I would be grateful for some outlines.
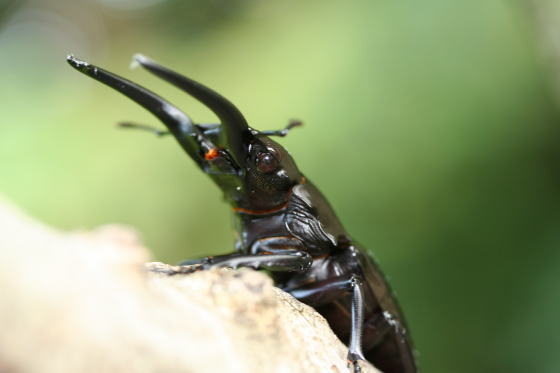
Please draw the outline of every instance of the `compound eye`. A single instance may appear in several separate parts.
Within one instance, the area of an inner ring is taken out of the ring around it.
[[[279,163],[277,159],[272,154],[268,153],[259,153],[257,156],[256,161],[258,169],[263,173],[270,173],[274,171],[278,168]]]

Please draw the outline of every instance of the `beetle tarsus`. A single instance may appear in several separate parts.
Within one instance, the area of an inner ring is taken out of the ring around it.
[[[362,373],[362,370],[359,362],[365,359],[354,356],[349,354],[347,358],[348,363],[348,367],[351,368],[353,373]]]
[[[171,134],[171,132],[159,129],[151,126],[129,122],[120,122],[116,125],[122,128],[130,129],[134,129],[146,131],[150,132],[154,134],[159,137],[165,136]]]
[[[203,269],[201,265],[197,264],[191,265],[181,265],[177,266],[161,265],[152,266],[148,269],[151,272],[168,275],[168,276],[179,275],[183,275],[190,274]]]
[[[259,131],[255,131],[255,135],[258,136],[274,136],[285,137],[293,128],[298,127],[303,125],[303,121],[296,119],[291,119],[288,124],[284,129],[278,130]]]

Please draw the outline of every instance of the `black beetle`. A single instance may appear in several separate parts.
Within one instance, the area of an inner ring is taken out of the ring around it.
[[[150,72],[176,86],[201,102],[216,114],[222,123],[213,125],[195,125],[189,117],[174,106],[149,90],[107,71],[71,56],[67,58],[68,63],[81,72],[119,91],[151,112],[164,123],[168,131],[153,130],[160,134],[170,133],[197,164],[222,189],[236,216],[238,237],[235,253],[181,263],[187,271],[217,267],[266,269],[270,272],[276,285],[301,301],[313,307],[325,317],[338,337],[349,342],[348,360],[352,363],[356,372],[360,371],[357,361],[366,359],[386,373],[412,373],[417,371],[411,340],[406,331],[403,316],[389,286],[374,260],[347,234],[327,201],[315,186],[304,177],[287,151],[268,136],[283,136],[300,122],[292,122],[284,130],[260,132],[250,127],[241,113],[230,101],[203,85],[162,66],[141,55],[135,55],[135,62]],[[130,127],[148,127],[132,124],[123,124]]]

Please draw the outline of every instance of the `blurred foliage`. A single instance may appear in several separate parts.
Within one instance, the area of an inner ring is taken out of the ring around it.
[[[526,7],[515,1],[391,1],[291,0],[275,2],[261,0],[213,1],[149,0],[32,0],[0,3],[1,86],[0,191],[46,222],[67,229],[88,228],[114,221],[137,226],[158,259],[169,262],[232,250],[229,212],[216,187],[200,172],[171,139],[156,139],[149,134],[115,130],[113,123],[124,119],[156,125],[154,118],[123,97],[71,70],[63,59],[70,52],[149,87],[180,106],[200,123],[216,120],[204,107],[175,89],[140,70],[127,69],[132,54],[139,51],[218,90],[237,104],[253,126],[262,130],[282,127],[289,118],[301,118],[307,124],[282,141],[307,175],[325,192],[351,234],[373,251],[394,286],[408,318],[424,372],[556,372],[560,371],[558,314],[560,306],[556,291],[560,285],[559,133],[559,115],[551,97],[546,74],[537,51],[533,24]]]

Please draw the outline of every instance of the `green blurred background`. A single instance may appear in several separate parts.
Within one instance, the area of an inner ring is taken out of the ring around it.
[[[230,251],[233,243],[229,211],[216,187],[195,166],[171,139],[157,139],[147,133],[115,130],[114,122],[128,120],[157,125],[156,120],[129,100],[74,71],[64,61],[68,52],[137,81],[176,103],[199,123],[217,120],[200,104],[141,70],[128,70],[131,55],[139,51],[218,90],[237,104],[253,126],[261,130],[282,128],[290,117],[302,119],[306,124],[282,140],[302,169],[327,195],[349,232],[373,252],[395,288],[407,316],[424,372],[560,372],[560,294],[559,113],[555,104],[546,65],[541,61],[532,9],[520,0],[445,0],[355,0],[268,1],[262,0],[69,0],[5,1],[0,1],[0,103],[0,192],[41,220],[64,229],[90,228],[115,221],[137,227],[156,259],[167,262]]]

